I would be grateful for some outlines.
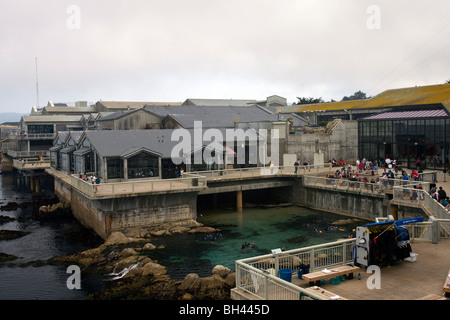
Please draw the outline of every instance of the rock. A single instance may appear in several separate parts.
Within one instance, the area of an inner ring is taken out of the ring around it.
[[[177,226],[175,227],[174,227],[169,230],[171,234],[179,234],[187,232],[191,229],[190,228],[181,226]]]
[[[297,244],[307,241],[307,237],[303,235],[299,235],[299,236],[294,237],[287,240],[289,243],[293,243]]]
[[[5,223],[10,222],[15,220],[15,218],[12,218],[8,216],[0,215],[0,223]]]
[[[215,228],[203,226],[204,227],[197,227],[190,230],[189,233],[210,233],[218,231]]]
[[[46,218],[57,217],[65,215],[70,213],[70,205],[64,202],[60,202],[55,204],[49,205],[44,205],[39,207],[39,213],[38,217],[41,218]]]
[[[126,248],[122,250],[119,255],[119,258],[126,258],[132,256],[137,255],[137,253],[134,249],[130,248]]]
[[[353,219],[349,218],[351,219],[343,219],[337,220],[330,224],[335,225],[346,225],[360,221],[357,219]]]
[[[11,255],[4,253],[0,252],[0,263],[7,261],[9,261],[14,260],[18,258],[17,256]]]
[[[139,238],[131,238],[126,236],[121,232],[112,232],[108,237],[105,242],[104,244],[107,246],[114,245],[122,244],[126,244],[134,242],[142,241],[145,239]]]
[[[229,268],[225,267],[222,265],[217,265],[213,268],[212,273],[213,275],[216,274],[224,278],[229,274],[231,273],[231,270]]]
[[[143,247],[142,249],[145,250],[152,250],[156,249],[156,246],[151,243],[146,243]]]
[[[157,231],[153,231],[149,233],[153,236],[162,236],[169,235],[169,232],[166,230],[159,230]]]
[[[30,232],[21,231],[17,230],[0,230],[0,240],[9,240],[14,239],[25,236],[26,235],[30,233]]]
[[[189,273],[191,274],[186,275],[184,279],[179,287],[179,290],[186,290],[195,289],[194,285],[197,281],[197,285],[198,283],[200,278],[197,274],[193,273]]]
[[[235,287],[236,281],[236,273],[233,272],[233,273],[228,274],[225,279],[225,284],[226,286],[231,288]]]
[[[182,297],[181,299],[184,300],[193,300],[193,296],[190,294],[189,293],[185,293]]]
[[[17,210],[18,206],[19,205],[15,202],[8,202],[5,206],[1,206],[0,208],[3,212],[4,210],[7,211],[12,211]]]

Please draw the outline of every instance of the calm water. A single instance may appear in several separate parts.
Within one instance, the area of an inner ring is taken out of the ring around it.
[[[0,224],[0,230],[19,230],[29,232],[25,236],[10,240],[0,240],[0,252],[20,257],[12,262],[14,266],[7,266],[8,262],[0,269],[0,300],[29,300],[33,299],[48,300],[82,299],[90,292],[96,288],[102,288],[103,282],[97,277],[82,277],[82,290],[67,290],[66,282],[70,274],[65,273],[67,268],[45,265],[39,267],[31,266],[19,266],[30,262],[43,261],[54,256],[67,255],[88,249],[99,244],[98,239],[72,219],[68,218],[51,221],[39,221],[32,218],[33,207],[38,208],[38,205],[27,205],[26,207],[11,211],[1,211],[0,215],[20,219],[11,222]],[[38,200],[24,187],[19,185],[14,174],[1,174],[0,179],[0,202],[3,207],[9,202],[15,202],[19,204],[29,203]],[[46,195],[39,197],[50,200],[53,198],[52,184],[50,180],[41,184]]]
[[[169,272],[173,278],[182,279],[187,273],[194,272],[202,276],[210,275],[212,268],[216,265],[220,264],[234,270],[235,266],[235,260],[270,253],[272,249],[280,248],[293,249],[332,241],[349,236],[354,225],[340,227],[335,230],[330,230],[331,223],[344,217],[328,213],[314,211],[309,209],[294,206],[292,207],[261,209],[244,209],[243,214],[230,210],[210,210],[202,212],[197,220],[206,225],[219,228],[220,232],[210,234],[210,238],[204,235],[197,235],[188,234],[162,238],[153,243],[164,245],[164,249],[158,250],[153,254],[152,258],[159,259],[159,262],[169,268]],[[246,242],[250,244],[254,243],[256,248],[241,246]]]
[[[215,238],[208,238],[203,234],[187,234],[151,240],[155,245],[164,245],[164,248],[152,251],[150,257],[168,268],[168,273],[175,279],[183,279],[186,274],[194,272],[202,276],[208,276],[215,265],[221,264],[234,270],[235,260],[247,257],[269,253],[271,249],[280,248],[290,249],[332,241],[349,236],[353,226],[340,227],[341,230],[326,231],[332,222],[343,217],[298,207],[264,209],[244,209],[244,213],[238,213],[233,210],[204,210],[199,213],[198,221],[208,226],[219,228],[220,232],[208,235]],[[106,287],[102,275],[82,275],[82,290],[69,290],[66,286],[67,279],[70,275],[66,273],[66,268],[46,265],[21,267],[20,264],[40,260],[44,261],[53,256],[67,255],[95,247],[100,244],[99,239],[72,219],[60,219],[53,221],[38,221],[31,218],[34,207],[30,206],[12,211],[1,211],[0,215],[23,219],[1,224],[0,229],[28,231],[27,235],[17,239],[0,241],[0,252],[21,257],[13,261],[14,266],[0,266],[0,300],[19,299],[59,300],[68,299],[84,299],[88,294]],[[11,201],[23,203],[35,200],[27,190],[19,186],[14,176],[3,174],[0,178],[0,201],[2,206]],[[51,182],[46,186],[48,197],[53,197]],[[248,247],[241,249],[244,242],[255,243],[256,248]]]

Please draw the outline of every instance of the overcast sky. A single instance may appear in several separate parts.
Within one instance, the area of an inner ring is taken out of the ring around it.
[[[0,0],[0,71],[0,112],[29,112],[37,103],[35,57],[38,63],[39,105],[44,106],[48,101],[61,102],[112,100],[117,101],[181,102],[189,98],[262,99],[275,94],[287,98],[289,102],[297,101],[296,97],[321,97],[327,101],[331,99],[339,100],[360,90],[372,96],[386,89],[442,83],[450,79],[450,0],[420,0],[230,0],[88,0],[16,0],[12,1]]]

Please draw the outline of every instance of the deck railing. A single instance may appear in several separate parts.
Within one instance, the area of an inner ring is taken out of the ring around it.
[[[301,264],[309,265],[312,271],[344,264],[353,263],[353,249],[356,240],[354,238],[298,249],[244,259],[236,261],[236,288],[255,296],[257,298],[267,300],[283,300],[314,299],[324,299],[300,287],[279,278],[278,277],[280,269],[291,269],[294,276],[298,274],[297,269]]]
[[[357,240],[353,238],[324,244],[287,251],[277,254],[271,254],[243,259],[236,261],[236,289],[240,290],[254,297],[254,299],[273,300],[325,299],[292,283],[279,278],[279,270],[285,268],[292,270],[292,277],[298,276],[297,267],[301,264],[310,264],[310,271],[315,271],[326,268],[331,268],[338,265],[342,265],[354,263],[353,254],[353,249]],[[402,225],[408,230],[411,241],[420,240],[431,241],[435,232],[435,227],[439,226],[440,234],[445,233],[442,227],[444,225],[450,228],[450,219],[437,219],[439,220],[410,224]],[[384,218],[377,222],[386,220],[388,218]],[[449,238],[448,233],[445,237]]]
[[[50,159],[46,157],[41,158],[30,158],[18,160],[19,159],[14,159],[13,162],[13,167],[20,170],[30,170],[48,168],[50,167]]]
[[[294,166],[274,166],[252,167],[245,168],[225,169],[214,170],[200,171],[195,171],[191,172],[191,173],[207,177],[208,180],[217,179],[240,179],[252,177],[268,176],[273,175],[291,175],[295,174],[300,175],[304,175],[313,173],[326,172],[330,172],[331,164],[324,164],[322,165],[317,165],[299,166],[296,171]]]
[[[206,178],[198,175],[190,174],[186,177],[173,179],[151,179],[135,180],[123,182],[101,183],[92,183],[91,179],[85,180],[81,179],[76,175],[71,175],[71,184],[89,196],[94,197],[111,196],[129,194],[152,192],[163,192],[179,190],[196,189],[206,187]]]
[[[346,179],[337,179],[313,176],[304,176],[304,186],[319,187],[334,190],[348,191],[376,195],[393,192],[394,188],[399,186],[404,187],[409,187],[413,188],[415,186],[421,185],[423,189],[429,188],[429,182],[415,181],[406,181],[399,179],[385,179],[381,178],[378,182],[368,182],[354,181]]]

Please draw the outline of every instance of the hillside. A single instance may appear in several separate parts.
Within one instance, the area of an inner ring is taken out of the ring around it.
[[[21,116],[23,115],[27,115],[27,113],[21,113],[7,112],[5,113],[0,113],[0,124],[4,123],[5,122],[20,122]]]

